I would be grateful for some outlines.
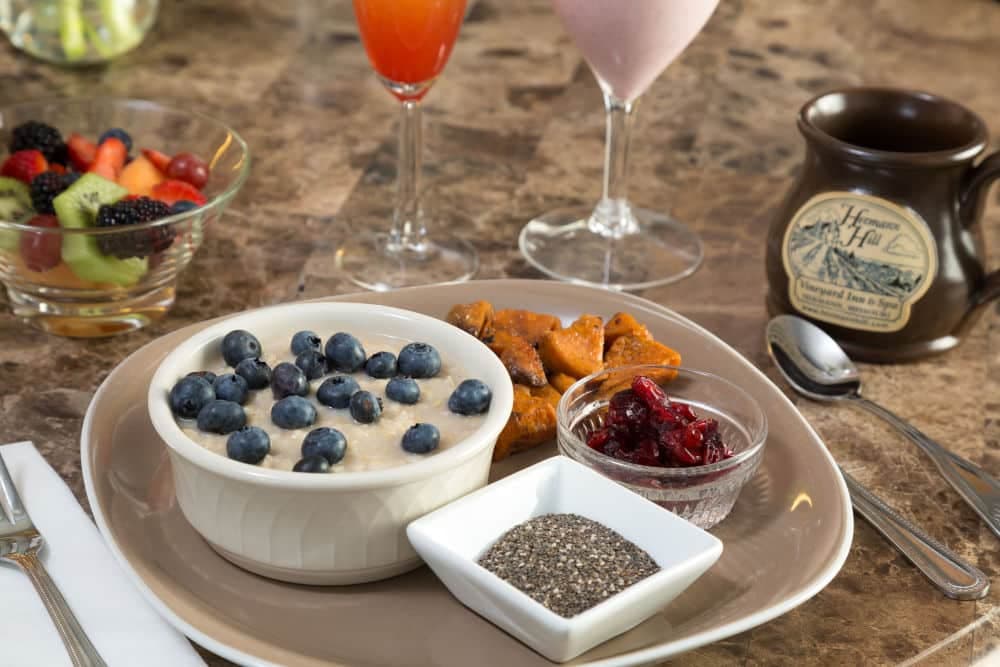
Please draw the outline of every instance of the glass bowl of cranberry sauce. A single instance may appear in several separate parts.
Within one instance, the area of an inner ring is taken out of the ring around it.
[[[584,464],[706,530],[728,516],[740,492],[760,464],[767,437],[767,419],[754,398],[730,381],[709,373],[670,366],[637,366],[604,370],[580,380],[566,391],[558,406],[558,446],[561,453]]]

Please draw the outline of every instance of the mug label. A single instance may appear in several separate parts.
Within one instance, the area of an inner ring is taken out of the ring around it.
[[[855,330],[893,332],[904,328],[909,320],[911,305],[921,298],[933,282],[938,269],[936,242],[927,225],[916,212],[874,196],[848,192],[826,192],[813,197],[797,211],[784,236],[782,251],[783,263],[789,278],[789,298],[795,309],[815,319]]]

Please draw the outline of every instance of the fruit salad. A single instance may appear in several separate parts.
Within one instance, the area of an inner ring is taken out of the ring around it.
[[[155,226],[128,232],[127,228],[199,208],[208,201],[202,191],[211,176],[209,166],[196,155],[186,151],[170,156],[148,147],[135,152],[131,136],[123,128],[110,128],[94,141],[74,132],[65,139],[58,129],[35,120],[16,126],[10,134],[9,154],[0,165],[0,220],[45,229],[116,228],[124,233],[100,235],[19,232],[0,228],[0,251],[16,255],[25,271],[38,274],[42,282],[73,288],[135,285],[148,271],[151,257],[170,248],[177,232],[171,225]]]

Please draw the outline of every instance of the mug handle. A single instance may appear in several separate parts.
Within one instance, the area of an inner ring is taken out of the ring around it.
[[[963,225],[968,226],[977,219],[979,210],[982,205],[981,196],[987,190],[994,180],[1000,178],[1000,151],[992,154],[970,170],[967,174],[960,199],[960,214],[963,220]],[[983,283],[973,296],[970,311],[974,311],[988,302],[1000,296],[1000,270],[987,275]]]

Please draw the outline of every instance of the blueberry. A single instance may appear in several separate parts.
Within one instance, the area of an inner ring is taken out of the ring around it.
[[[301,448],[301,453],[304,459],[314,456],[324,457],[331,465],[340,462],[345,455],[347,444],[346,438],[339,430],[325,427],[320,427],[309,432],[304,439]]]
[[[205,405],[197,415],[197,426],[202,431],[223,434],[227,434],[242,428],[246,425],[246,416],[244,410],[238,403],[224,400],[213,400]]]
[[[410,378],[400,377],[395,377],[388,382],[385,389],[385,393],[388,398],[399,403],[410,405],[417,403],[420,396],[420,388],[416,381]]]
[[[248,358],[259,358],[263,352],[259,340],[252,334],[243,330],[235,330],[226,334],[222,341],[222,354],[225,361],[228,365],[234,367],[242,360]]]
[[[470,379],[460,383],[450,396],[448,402],[448,408],[454,413],[465,415],[476,415],[485,413],[489,408],[492,397],[492,393],[489,387],[480,380]]]
[[[293,355],[298,355],[307,350],[314,350],[318,352],[322,352],[322,340],[315,332],[304,330],[296,333],[292,338],[290,348]]]
[[[391,378],[396,375],[397,366],[395,354],[383,350],[372,355],[365,364],[366,373],[371,377],[381,379]]]
[[[111,137],[118,138],[124,145],[126,149],[126,153],[130,153],[132,150],[133,144],[131,136],[122,128],[112,128],[101,134],[98,141],[98,145],[102,144],[107,139]]]
[[[305,374],[297,365],[287,362],[281,362],[272,370],[271,384],[272,392],[275,399],[281,399],[287,396],[305,396],[308,392],[308,382]]]
[[[441,367],[441,359],[436,349],[429,344],[416,342],[408,344],[400,351],[398,361],[398,370],[400,374],[415,378],[430,378],[437,375]]]
[[[327,459],[321,456],[304,457],[293,466],[293,471],[297,472],[312,473],[325,473],[329,472],[330,464]]]
[[[172,411],[177,417],[185,419],[193,419],[197,417],[201,409],[215,398],[215,393],[211,384],[205,378],[189,376],[180,380],[174,385],[169,394],[169,403]]]
[[[321,384],[316,393],[317,400],[323,405],[333,408],[342,409],[349,406],[351,396],[360,390],[360,386],[354,378],[344,375],[337,375],[327,379]]]
[[[358,339],[348,333],[340,332],[333,335],[327,342],[325,346],[325,354],[333,370],[352,373],[358,370],[365,364],[366,354],[363,347]]]
[[[263,460],[270,450],[270,439],[267,433],[259,427],[249,426],[232,432],[227,439],[226,451],[229,458],[249,464],[256,464]]]
[[[213,384],[216,378],[216,374],[210,371],[193,371],[195,372],[188,373],[186,377],[200,377],[206,380],[209,384]]]
[[[249,389],[254,390],[262,389],[266,387],[271,383],[272,371],[268,364],[257,358],[247,358],[239,362],[235,368],[235,373],[246,381]]]
[[[424,454],[434,450],[438,447],[440,440],[440,434],[438,429],[433,425],[426,423],[418,423],[410,427],[404,434],[402,440],[402,447],[405,451],[416,454]]]
[[[312,425],[316,418],[316,411],[313,405],[306,399],[294,395],[283,398],[275,403],[271,409],[271,418],[274,424],[281,428],[288,429],[304,428]]]
[[[171,215],[187,212],[198,208],[198,206],[195,202],[188,200],[179,200],[170,206],[169,211]]]
[[[349,406],[351,416],[357,421],[361,423],[368,424],[375,422],[379,419],[382,411],[382,404],[380,399],[370,392],[366,391],[359,391],[351,396]]]
[[[318,351],[309,349],[298,354],[294,362],[296,366],[302,370],[308,380],[316,379],[323,376],[327,371],[327,359]]]
[[[233,374],[226,374],[217,377],[213,385],[215,392],[216,398],[227,401],[231,401],[241,405],[246,403],[249,393],[249,389],[247,381],[239,375]]]

